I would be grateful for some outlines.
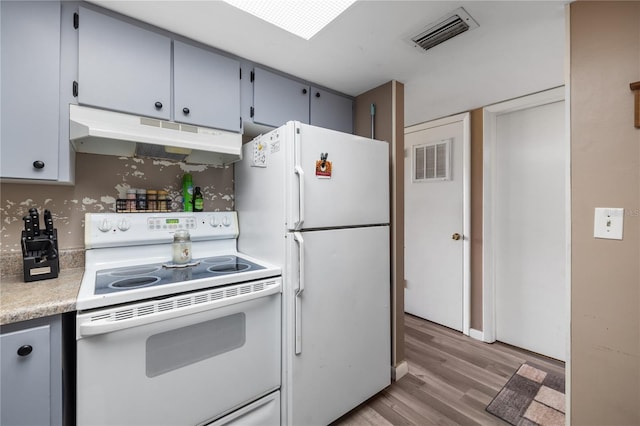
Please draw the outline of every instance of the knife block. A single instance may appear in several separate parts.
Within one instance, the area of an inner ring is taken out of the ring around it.
[[[23,272],[25,282],[57,278],[59,273],[59,263],[57,233],[57,229],[53,229],[53,236],[43,235],[34,237],[30,240],[27,239],[25,231],[22,231]]]

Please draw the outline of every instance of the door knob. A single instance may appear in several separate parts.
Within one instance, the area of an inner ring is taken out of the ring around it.
[[[455,233],[452,235],[452,239],[455,240],[459,240],[461,239],[461,235],[459,233]]]

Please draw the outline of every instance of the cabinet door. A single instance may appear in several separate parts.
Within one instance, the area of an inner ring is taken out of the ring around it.
[[[0,335],[1,373],[1,413],[0,424],[5,425],[47,425],[51,423],[50,379],[50,330],[49,325],[43,326]]]
[[[80,11],[79,36],[78,103],[146,116],[166,119],[170,117],[171,40],[167,37],[135,26],[82,7]]]
[[[289,121],[294,120],[309,124],[309,86],[259,68],[254,68],[254,112],[253,119],[254,123],[277,127]]]
[[[353,100],[350,98],[312,87],[311,89],[310,110],[310,124],[317,126],[349,133],[353,133]]]
[[[15,2],[1,1],[0,5],[1,11],[1,135],[0,139],[1,157],[0,169],[4,178],[16,178],[54,180],[58,177],[60,53],[60,3],[51,1],[31,2]]]
[[[240,66],[239,61],[174,40],[174,102],[175,106],[174,117],[175,121],[233,131],[240,132],[240,81],[239,74]]]

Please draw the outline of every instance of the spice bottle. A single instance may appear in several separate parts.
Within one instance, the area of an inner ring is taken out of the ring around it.
[[[149,211],[157,211],[158,209],[158,205],[157,201],[158,197],[157,194],[158,194],[157,190],[147,190],[147,207]]]
[[[146,199],[147,194],[146,189],[137,189],[136,198],[137,210],[141,210],[142,211],[147,210],[147,197]]]
[[[201,192],[201,188],[197,186],[195,189],[193,196],[193,211],[196,212],[201,212],[203,211],[203,207],[204,201],[203,196]]]
[[[127,198],[126,205],[126,210],[132,212],[136,211],[136,200],[137,190],[133,188],[127,190],[127,195],[126,193]]]
[[[165,212],[169,210],[167,196],[168,195],[167,191],[163,190],[159,190],[157,194],[157,200],[158,210],[162,212]]]
[[[192,258],[191,249],[191,241],[189,232],[185,230],[178,230],[174,232],[174,237],[172,245],[172,259],[174,263],[178,264],[182,264],[190,262]]]
[[[192,175],[187,173],[183,175],[183,211],[188,212],[193,211],[193,188]]]

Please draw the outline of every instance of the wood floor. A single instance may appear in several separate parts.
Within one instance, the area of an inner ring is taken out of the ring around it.
[[[507,425],[504,421],[486,412],[485,408],[523,362],[529,361],[564,375],[564,363],[500,343],[487,344],[465,336],[460,333],[413,316],[405,314],[405,353],[410,373],[332,424],[332,426],[361,425],[399,425]]]

